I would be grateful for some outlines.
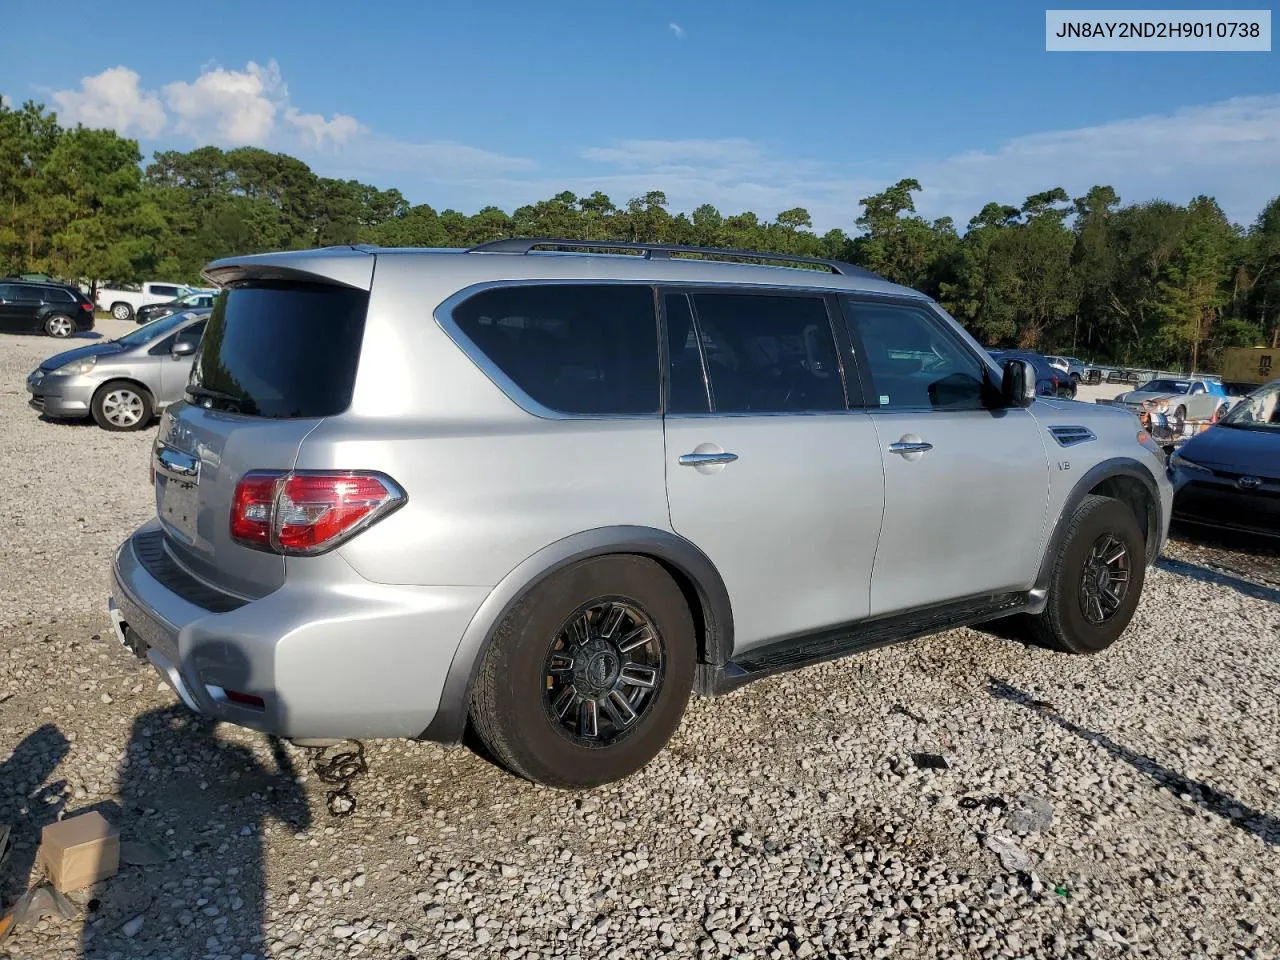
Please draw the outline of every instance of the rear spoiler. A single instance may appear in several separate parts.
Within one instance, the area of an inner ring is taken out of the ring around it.
[[[371,287],[376,258],[370,248],[346,246],[305,250],[268,253],[226,258],[209,263],[202,272],[203,278],[220,287],[251,280],[290,280],[335,284],[368,291]]]

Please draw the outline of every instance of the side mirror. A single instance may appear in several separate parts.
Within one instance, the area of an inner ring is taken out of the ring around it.
[[[180,358],[193,355],[196,349],[196,344],[188,339],[187,341],[179,340],[174,345],[171,351],[171,356],[175,358]]]
[[[1001,388],[1003,402],[1006,407],[1025,407],[1030,405],[1036,397],[1036,375],[1034,367],[1027,361],[1018,359],[1006,360],[1003,366],[1003,376]]]

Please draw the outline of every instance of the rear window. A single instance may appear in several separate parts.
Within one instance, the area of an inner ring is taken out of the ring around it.
[[[250,416],[279,419],[324,417],[340,413],[350,405],[363,335],[368,299],[367,291],[324,284],[259,283],[231,288],[216,300],[192,367],[188,397],[200,405]]]
[[[539,405],[564,414],[610,416],[658,413],[660,402],[660,366],[654,293],[649,286],[618,284],[522,284],[480,292],[454,309],[453,322],[511,384]]]

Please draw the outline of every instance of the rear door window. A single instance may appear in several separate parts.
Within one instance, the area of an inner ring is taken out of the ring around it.
[[[654,292],[649,286],[634,284],[520,284],[481,291],[460,304],[452,312],[453,323],[492,366],[486,372],[518,402],[521,394],[547,410],[568,415],[613,416],[657,414],[660,403],[660,367]]]
[[[263,282],[235,286],[216,300],[194,362],[189,392],[194,402],[217,409],[265,418],[314,418],[339,414],[350,405],[362,342],[368,301],[368,292],[337,285]]]
[[[168,286],[154,285],[150,287],[150,293],[157,296],[161,296],[169,298],[177,298],[180,291],[178,287]]]

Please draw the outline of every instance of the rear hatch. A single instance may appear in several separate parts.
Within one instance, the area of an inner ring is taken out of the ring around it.
[[[285,558],[276,553],[247,546],[230,538],[230,516],[237,484],[249,471],[293,469],[302,439],[324,419],[349,407],[359,360],[374,257],[366,255],[368,274],[348,262],[340,275],[365,281],[361,287],[339,283],[250,257],[251,265],[226,267],[228,290],[217,298],[193,364],[185,401],[172,407],[163,418],[153,454],[156,505],[167,553],[193,574],[216,588],[248,598],[262,597],[285,582]],[[220,280],[216,263],[209,272]]]

